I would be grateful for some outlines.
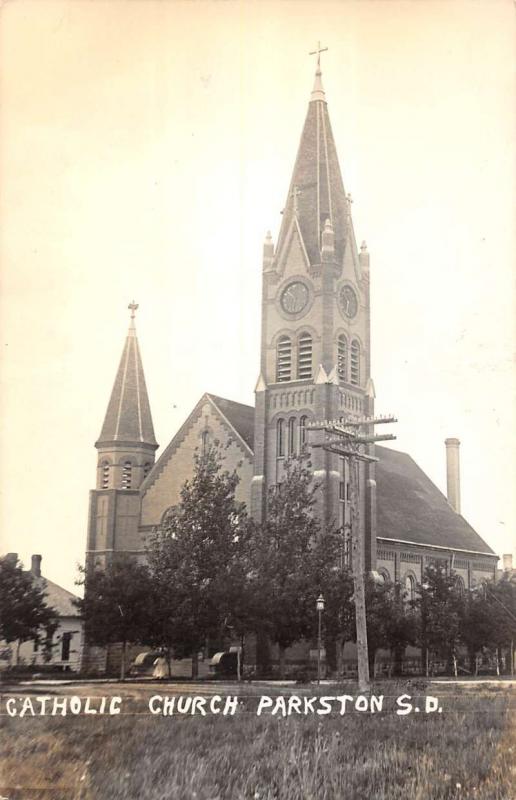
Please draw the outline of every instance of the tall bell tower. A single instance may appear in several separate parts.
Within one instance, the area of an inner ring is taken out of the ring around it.
[[[254,448],[255,458],[251,495],[251,511],[258,521],[266,515],[266,501],[268,490],[282,482],[286,458],[309,448],[314,477],[321,487],[317,511],[324,529],[334,525],[342,529],[345,544],[349,534],[348,467],[346,460],[311,445],[321,441],[322,433],[308,430],[309,423],[318,420],[355,417],[373,414],[374,390],[370,375],[370,320],[369,255],[364,242],[358,251],[352,221],[350,195],[346,194],[338,161],[321,75],[319,46],[315,79],[288,193],[276,248],[269,233],[266,238],[263,251],[262,320],[260,374],[256,388],[256,403]],[[361,521],[366,566],[370,569],[375,565],[375,490],[374,467],[362,464],[360,473]]]
[[[129,328],[100,435],[95,445],[98,452],[96,488],[90,492],[90,501],[86,561],[103,566],[116,553],[123,552],[136,557],[143,555],[143,545],[139,531],[141,501],[139,488],[154,464],[155,452],[158,447],[155,437],[150,406],[135,325],[135,313],[139,306],[133,302],[128,307],[131,313]]]

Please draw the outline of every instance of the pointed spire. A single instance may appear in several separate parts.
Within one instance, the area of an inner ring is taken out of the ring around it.
[[[129,328],[100,436],[96,446],[104,446],[111,443],[132,444],[143,444],[157,448],[154,432],[150,407],[135,326],[135,315],[138,305],[134,301],[127,306],[131,312]]]
[[[328,219],[333,229],[334,241],[334,259],[337,265],[341,265],[351,226],[349,201],[344,188],[328,111],[322,87],[320,65],[320,53],[326,50],[319,45],[314,52],[318,60],[314,88],[308,109],[292,176],[275,251],[276,257],[280,259],[287,241],[293,217],[297,220],[303,244],[311,266],[321,264],[321,250],[324,226]]]

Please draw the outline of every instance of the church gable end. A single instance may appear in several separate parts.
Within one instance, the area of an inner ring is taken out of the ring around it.
[[[142,501],[141,524],[145,527],[158,524],[166,510],[179,502],[181,489],[185,481],[193,475],[194,454],[215,441],[219,441],[224,448],[224,468],[230,471],[237,470],[240,476],[240,482],[236,491],[237,500],[248,504],[249,487],[252,475],[252,451],[248,443],[231,421],[235,418],[249,440],[249,426],[245,411],[248,407],[228,400],[205,394],[157,462],[155,467],[142,487]]]

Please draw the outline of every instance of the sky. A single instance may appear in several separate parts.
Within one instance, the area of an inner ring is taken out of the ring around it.
[[[371,256],[372,306],[372,366],[378,413],[396,413],[396,448],[410,453],[441,490],[446,491],[444,438],[456,435],[461,441],[462,513],[497,553],[515,551],[515,374],[513,357],[515,308],[516,27],[513,1],[325,2],[200,2],[7,0],[0,9],[0,219],[0,491],[0,552],[16,551],[28,566],[32,552],[43,554],[42,574],[71,590],[86,546],[88,492],[95,486],[97,440],[129,323],[128,303],[134,298],[140,305],[136,321],[157,438],[163,449],[205,390],[251,405],[258,375],[262,244],[268,228],[276,239],[316,67],[309,53],[321,40],[323,81],[346,190],[352,194],[356,240],[366,239]]]

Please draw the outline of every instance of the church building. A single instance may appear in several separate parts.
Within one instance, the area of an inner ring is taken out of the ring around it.
[[[158,450],[135,327],[135,304],[131,304],[131,321],[100,436],[96,444],[98,459],[96,486],[90,497],[87,562],[102,564],[119,551],[144,559],[145,540],[169,507],[179,502],[181,486],[192,474],[194,453],[215,438],[226,444],[225,466],[240,473],[237,497],[258,521],[265,515],[267,491],[282,482],[285,460],[309,447],[314,477],[321,487],[318,513],[322,526],[337,524],[348,542],[349,523],[349,468],[346,458],[311,445],[320,443],[324,432],[309,428],[314,421],[358,418],[374,414],[374,388],[371,376],[370,305],[370,257],[365,243],[356,246],[350,200],[343,183],[318,62],[316,73],[276,245],[268,233],[264,243],[260,374],[255,387],[255,408],[205,393],[156,461]],[[367,446],[378,461],[359,465],[361,538],[367,570],[377,570],[386,580],[399,581],[413,594],[427,563],[439,561],[451,566],[466,589],[495,576],[498,557],[460,514],[459,440],[447,438],[448,498],[443,495],[408,454],[383,446]]]

